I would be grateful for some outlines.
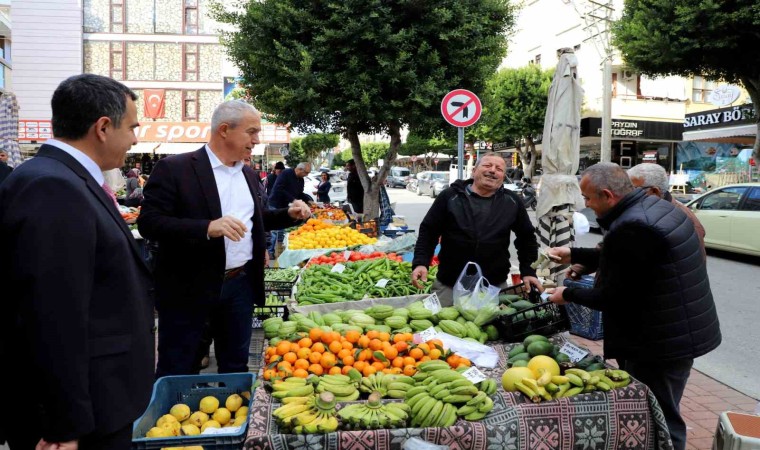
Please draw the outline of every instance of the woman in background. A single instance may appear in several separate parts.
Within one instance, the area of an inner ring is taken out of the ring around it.
[[[329,175],[326,171],[321,174],[321,179],[319,184],[315,193],[317,196],[317,202],[330,203],[329,192],[331,188],[331,184],[329,181]]]

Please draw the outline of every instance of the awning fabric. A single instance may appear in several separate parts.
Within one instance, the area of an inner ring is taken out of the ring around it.
[[[684,131],[683,136],[683,141],[697,141],[711,139],[728,138],[733,137],[750,136],[755,137],[757,130],[757,126],[754,124],[748,124],[730,127],[726,127],[704,130],[688,131]]]
[[[201,143],[161,143],[160,147],[156,151],[157,154],[176,154],[185,153],[197,150],[204,145]]]
[[[132,146],[128,152],[128,154],[151,153],[162,143],[154,142],[138,142],[136,145]]]

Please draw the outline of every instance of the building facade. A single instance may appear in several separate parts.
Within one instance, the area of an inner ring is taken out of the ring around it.
[[[225,98],[225,79],[235,79],[238,75],[235,67],[226,60],[219,34],[222,25],[214,20],[210,11],[212,0],[14,0],[11,11],[14,20],[26,33],[14,35],[14,50],[17,61],[15,86],[21,107],[20,118],[20,131],[24,131],[22,141],[36,146],[49,137],[50,99],[55,88],[65,77],[84,72],[108,76],[124,83],[138,93],[137,110],[141,126],[136,132],[141,142],[129,152],[134,155],[179,153],[198,149],[208,138],[210,120],[214,109]],[[261,141],[276,149],[290,141],[289,131],[284,125],[265,123]],[[264,155],[267,145],[262,145],[255,150],[260,158]]]

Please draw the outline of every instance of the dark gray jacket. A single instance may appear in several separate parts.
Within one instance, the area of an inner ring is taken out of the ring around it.
[[[564,296],[566,300],[604,311],[603,319],[605,357],[641,361],[660,361],[699,357],[716,348],[721,342],[719,322],[699,241],[692,222],[685,214],[670,203],[636,190],[625,197],[606,215],[597,221],[607,231],[601,249],[572,249],[572,262],[599,267],[594,289],[566,289]]]

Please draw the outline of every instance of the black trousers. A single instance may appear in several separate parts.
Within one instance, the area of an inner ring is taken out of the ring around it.
[[[640,362],[628,360],[618,360],[621,369],[625,370],[634,377],[648,386],[657,399],[664,414],[675,450],[684,450],[686,445],[686,425],[680,414],[680,403],[693,363],[693,359],[683,359],[675,361],[647,362]]]
[[[94,433],[80,439],[78,446],[79,450],[130,450],[132,441],[132,423],[130,423],[121,429],[109,434],[102,434]],[[30,433],[20,433],[16,435],[12,432],[8,439],[8,444],[11,450],[33,450],[41,438],[30,430]]]

